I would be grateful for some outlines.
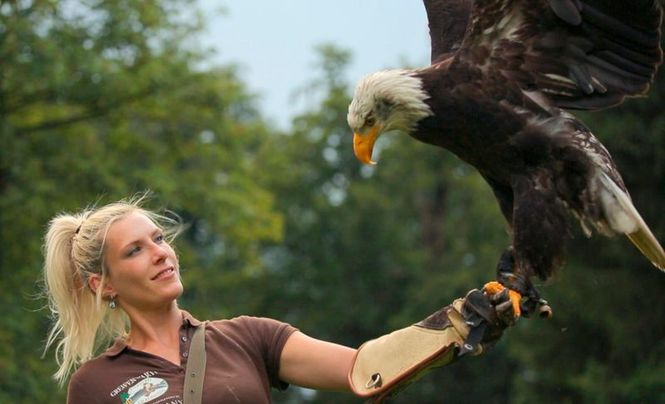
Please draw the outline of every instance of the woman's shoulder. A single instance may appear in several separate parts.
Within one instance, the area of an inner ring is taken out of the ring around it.
[[[120,339],[118,339],[106,350],[97,356],[82,363],[80,367],[73,373],[70,379],[70,389],[72,385],[85,386],[98,385],[99,379],[105,379],[111,369],[113,360],[125,350],[126,344]]]
[[[271,318],[261,316],[249,315],[239,315],[234,317],[229,318],[208,320],[206,323],[208,328],[211,328],[225,330],[243,330],[260,328],[265,329],[276,329],[288,327],[292,327],[288,323]],[[183,316],[183,321],[190,324],[190,326],[198,326],[202,321],[197,319],[190,313],[184,309],[180,309]]]
[[[271,318],[246,315],[242,315],[228,319],[214,320],[209,322],[210,326],[219,330],[222,331],[241,333],[258,333],[262,334],[265,333],[272,334],[291,329],[296,330],[291,325],[285,322]]]
[[[244,315],[228,319],[209,321],[209,327],[213,329],[212,333],[217,335],[220,341],[231,341],[247,348],[263,350],[269,349],[275,347],[281,348],[290,335],[298,329],[287,323],[270,318]]]
[[[106,352],[96,357],[88,360],[82,363],[80,367],[75,371],[71,377],[71,380],[81,380],[94,379],[99,376],[100,373],[104,371],[107,367],[108,358]]]
[[[108,370],[107,361],[109,360],[104,355],[100,355],[83,363],[71,376],[68,386],[68,403],[81,403],[99,395],[98,392],[99,381],[105,379],[105,374]]]

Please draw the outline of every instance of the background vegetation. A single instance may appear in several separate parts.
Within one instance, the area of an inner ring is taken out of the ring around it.
[[[202,69],[210,53],[194,46],[202,26],[199,19],[191,0],[35,1],[0,1],[0,309],[0,402],[64,403],[64,393],[49,376],[56,370],[52,352],[41,355],[49,321],[40,292],[42,234],[49,219],[58,212],[75,211],[95,201],[105,203],[148,189],[153,191],[152,207],[173,209],[191,225],[178,242],[186,291],[180,304],[201,319],[247,314],[268,316],[288,321],[310,335],[354,346],[393,329],[406,326],[493,277],[496,258],[507,243],[505,227],[489,189],[475,171],[449,154],[396,135],[381,141],[381,165],[363,168],[352,155],[351,138],[345,118],[353,84],[340,79],[352,55],[329,44],[317,49],[321,62],[308,91],[319,96],[308,112],[293,119],[291,130],[279,132],[268,126],[232,65]],[[541,288],[556,312],[553,320],[521,320],[489,354],[436,371],[405,391],[395,402],[665,402],[665,276],[652,268],[625,239],[585,238],[576,230],[565,270]],[[613,154],[640,211],[661,241],[665,240],[665,113],[665,74],[662,69],[648,98],[629,101],[618,109],[583,116]],[[347,394],[314,392],[295,388],[274,395],[275,402],[351,403],[360,401]]]

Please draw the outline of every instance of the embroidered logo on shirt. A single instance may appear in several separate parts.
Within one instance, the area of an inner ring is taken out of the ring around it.
[[[163,395],[168,389],[168,385],[167,381],[161,378],[153,377],[149,377],[142,380],[135,385],[128,389],[127,393],[121,393],[119,396],[122,404],[140,404],[147,403]]]

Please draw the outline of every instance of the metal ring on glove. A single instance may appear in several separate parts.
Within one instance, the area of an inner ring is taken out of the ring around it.
[[[376,373],[372,375],[370,379],[365,386],[368,389],[381,387],[382,383],[382,378],[380,374],[381,373]]]

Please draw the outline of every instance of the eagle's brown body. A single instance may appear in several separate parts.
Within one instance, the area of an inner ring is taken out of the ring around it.
[[[497,88],[505,91],[500,102],[484,93],[482,88],[469,89],[471,82],[455,83],[454,74],[442,76],[438,79],[423,80],[433,99],[446,101],[436,103],[426,100],[434,115],[421,120],[411,135],[418,140],[447,149],[477,169],[493,189],[502,211],[513,231],[513,244],[518,267],[545,280],[562,263],[564,243],[568,233],[568,207],[594,221],[603,221],[599,201],[586,197],[588,184],[593,173],[593,164],[588,154],[592,153],[607,161],[605,172],[624,190],[624,185],[607,152],[586,128],[563,111],[533,113],[526,109],[531,100],[523,98],[521,93],[503,85]],[[551,134],[552,127],[566,126],[579,136],[556,137]],[[466,87],[468,91],[459,91],[460,87]],[[537,123],[538,118],[544,121],[542,125]],[[516,112],[515,105],[523,109]]]
[[[425,0],[432,41],[432,65],[422,69],[376,73],[361,81],[349,109],[349,123],[356,134],[354,145],[359,159],[370,162],[372,144],[383,130],[402,129],[418,140],[447,149],[477,169],[492,188],[512,231],[511,251],[515,273],[524,285],[534,274],[545,280],[562,264],[570,214],[575,215],[588,235],[594,230],[605,235],[626,234],[655,266],[665,270],[665,253],[634,207],[619,173],[606,149],[583,124],[566,110],[571,109],[593,110],[610,107],[622,102],[626,96],[645,95],[662,60],[660,45],[661,8],[655,0],[620,2],[609,0],[506,0],[501,1]]]

